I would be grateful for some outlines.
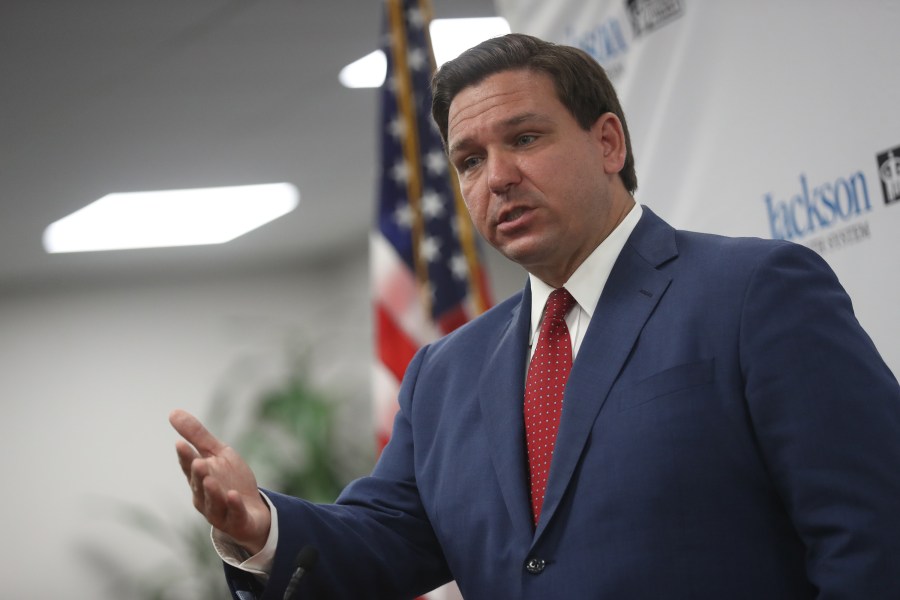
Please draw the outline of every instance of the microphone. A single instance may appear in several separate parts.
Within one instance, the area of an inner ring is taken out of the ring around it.
[[[301,578],[316,565],[318,557],[318,553],[316,549],[311,546],[305,546],[298,553],[294,561],[295,569],[291,576],[283,596],[283,600],[291,600],[295,593]]]

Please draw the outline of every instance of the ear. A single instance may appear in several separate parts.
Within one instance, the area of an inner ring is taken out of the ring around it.
[[[627,151],[623,126],[619,118],[610,111],[600,116],[591,127],[591,131],[601,150],[602,165],[605,173],[612,175],[620,172],[624,167]]]

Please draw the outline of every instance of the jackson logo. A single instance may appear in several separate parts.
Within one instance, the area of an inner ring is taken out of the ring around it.
[[[632,26],[635,38],[660,27],[682,15],[684,11],[682,0],[626,0],[626,6]]]
[[[877,155],[878,174],[881,181],[885,204],[889,205],[896,202],[900,201],[900,146],[899,146]]]
[[[788,199],[778,199],[771,193],[767,193],[764,197],[772,239],[798,240],[809,236],[855,218],[872,210],[865,176],[860,170],[846,177],[839,177],[833,181],[811,186],[805,174],[799,176],[799,190]]]

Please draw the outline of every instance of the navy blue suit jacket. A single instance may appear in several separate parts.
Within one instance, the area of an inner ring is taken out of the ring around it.
[[[280,539],[273,572],[262,598],[280,598],[297,551],[309,543],[319,550],[318,566],[304,578],[301,592],[311,598],[410,598],[454,577],[467,600],[506,598],[719,599],[900,598],[900,386],[853,315],[850,300],[827,265],[814,252],[795,244],[676,231],[646,208],[610,274],[570,374],[542,518],[536,529],[532,526],[528,498],[522,409],[531,297],[527,288],[454,333],[420,351],[409,366],[402,387],[392,439],[371,475],[348,486],[336,505],[321,506],[271,493],[279,515]],[[229,568],[232,590],[256,585]]]

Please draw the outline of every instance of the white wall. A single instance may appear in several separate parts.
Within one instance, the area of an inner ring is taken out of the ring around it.
[[[245,397],[278,380],[286,368],[286,348],[297,342],[316,346],[312,367],[320,387],[339,397],[356,397],[354,420],[361,431],[369,431],[370,417],[368,398],[371,341],[367,262],[363,248],[356,254],[316,268],[255,274],[232,278],[12,293],[6,290],[0,299],[0,393],[3,415],[0,421],[0,477],[4,486],[0,570],[3,598],[105,598],[104,582],[84,563],[83,545],[104,547],[133,567],[167,558],[168,550],[118,522],[109,509],[127,502],[150,507],[173,524],[193,516],[188,494],[176,461],[167,413],[180,406],[203,416],[217,388]],[[250,375],[234,382],[235,366],[250,367]]]

